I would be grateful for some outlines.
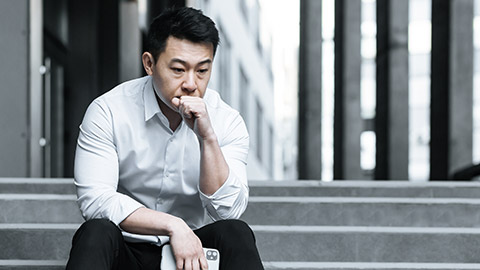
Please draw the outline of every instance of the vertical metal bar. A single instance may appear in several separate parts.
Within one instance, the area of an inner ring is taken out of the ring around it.
[[[52,161],[51,152],[52,147],[51,145],[52,133],[51,135],[52,125],[51,121],[52,117],[51,113],[52,109],[52,69],[51,59],[48,57],[46,57],[44,63],[45,69],[46,71],[44,75],[44,89],[43,112],[44,119],[43,136],[43,141],[42,145],[44,149],[43,176],[46,177],[51,177],[51,159]]]
[[[42,149],[39,144],[42,133],[43,120],[42,117],[42,102],[43,98],[42,91],[42,77],[40,71],[41,66],[42,68],[43,50],[43,0],[30,0],[29,3],[30,23],[29,58],[30,70],[29,111],[29,129],[30,133],[29,152],[29,171],[28,175],[31,177],[42,177]]]

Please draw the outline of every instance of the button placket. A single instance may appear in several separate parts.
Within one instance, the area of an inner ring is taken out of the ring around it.
[[[171,154],[169,153],[172,145],[174,141],[174,137],[172,135],[170,139],[169,139],[166,147],[165,160],[164,176],[165,178],[169,178],[170,174],[169,169],[171,163],[170,158],[171,160]]]

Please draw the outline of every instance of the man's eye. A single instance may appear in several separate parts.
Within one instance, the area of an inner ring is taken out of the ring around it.
[[[183,71],[183,69],[179,68],[171,68],[173,72],[174,71],[176,73],[182,73]]]
[[[201,69],[197,71],[201,74],[205,74],[208,70],[209,69]]]

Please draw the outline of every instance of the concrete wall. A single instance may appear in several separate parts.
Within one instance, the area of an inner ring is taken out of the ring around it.
[[[29,72],[29,0],[1,0],[0,5],[0,53],[0,150],[0,176],[23,177],[28,176],[28,148],[29,132],[28,128],[29,114],[28,106]]]

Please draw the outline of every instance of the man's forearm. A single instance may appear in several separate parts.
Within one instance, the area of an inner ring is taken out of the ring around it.
[[[228,177],[229,173],[229,168],[226,162],[217,140],[216,136],[212,136],[211,138],[200,140],[201,148],[200,178],[200,189],[204,194],[209,195],[213,194],[224,184]]]
[[[164,235],[171,236],[174,228],[178,226],[177,224],[184,222],[180,219],[174,216],[161,212],[146,208],[139,208],[130,215],[124,220],[120,223],[120,227],[125,231],[130,233],[148,235]]]
[[[138,234],[157,235],[168,235],[170,238],[170,243],[172,246],[177,265],[182,265],[192,263],[193,261],[197,261],[204,266],[207,263],[203,252],[201,241],[182,219],[173,216],[168,214],[145,208],[140,208],[135,211],[122,222],[120,223],[120,227],[127,232]]]

